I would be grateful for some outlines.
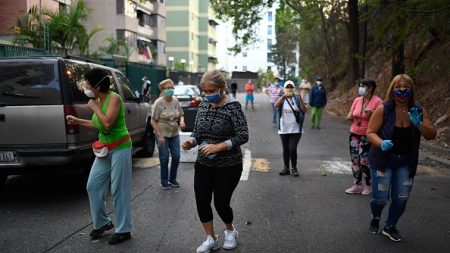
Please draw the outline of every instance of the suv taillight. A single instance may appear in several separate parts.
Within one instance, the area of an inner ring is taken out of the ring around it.
[[[195,100],[191,100],[189,106],[190,107],[198,107],[199,106],[199,102]]]
[[[78,117],[78,115],[73,105],[64,105],[64,118],[66,129],[66,134],[79,134],[79,125],[68,124],[66,117],[68,115],[72,115],[76,117]]]

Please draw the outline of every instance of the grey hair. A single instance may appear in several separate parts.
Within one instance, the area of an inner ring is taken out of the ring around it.
[[[205,72],[202,77],[200,83],[201,85],[206,83],[208,82],[212,84],[216,87],[221,89],[222,92],[225,92],[226,88],[226,83],[225,78],[221,71],[219,70],[210,70],[206,72]]]

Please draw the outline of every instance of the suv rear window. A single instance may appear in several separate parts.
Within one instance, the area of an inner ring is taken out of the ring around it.
[[[7,105],[44,105],[61,104],[62,100],[60,82],[59,78],[57,61],[39,60],[40,61],[18,60],[11,61],[6,60],[4,61],[0,61],[0,103]]]

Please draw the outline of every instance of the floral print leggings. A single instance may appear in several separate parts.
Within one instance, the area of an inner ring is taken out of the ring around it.
[[[371,186],[371,176],[369,164],[368,159],[368,153],[370,148],[370,144],[367,139],[366,135],[358,135],[354,133],[350,132],[349,135],[349,146],[350,156],[352,164],[352,168],[353,176],[355,179],[355,184],[361,185],[362,177],[364,174],[366,185]]]

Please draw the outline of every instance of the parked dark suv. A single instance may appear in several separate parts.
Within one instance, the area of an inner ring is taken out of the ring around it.
[[[55,57],[34,57],[30,58],[0,58],[0,184],[4,182],[9,174],[21,174],[29,169],[44,166],[58,165],[63,169],[80,162],[86,162],[93,158],[91,144],[97,137],[97,132],[77,125],[69,125],[65,119],[65,115],[74,115],[81,118],[90,119],[93,113],[86,105],[89,98],[83,93],[82,84],[84,74],[93,67],[99,67],[110,73],[111,83],[111,89],[121,95],[125,105],[126,123],[134,146],[142,148],[139,152],[144,156],[152,156],[155,146],[153,130],[150,124],[151,109],[149,104],[138,100],[131,88],[125,76],[118,70],[93,63],[74,59]]]

